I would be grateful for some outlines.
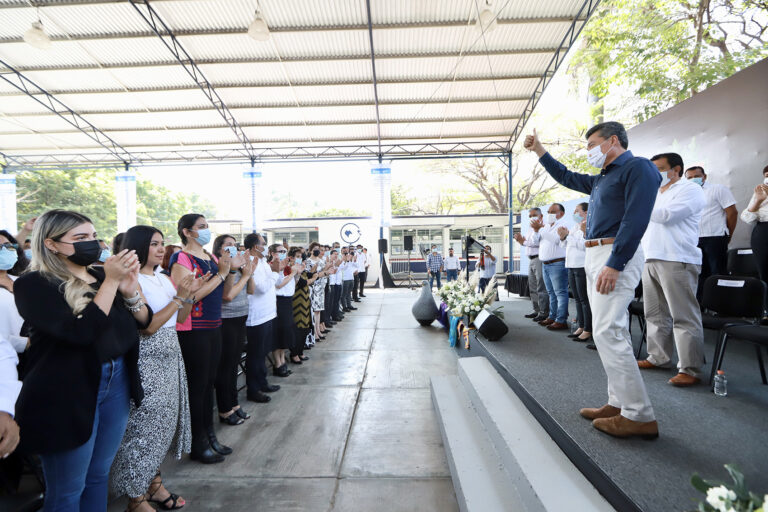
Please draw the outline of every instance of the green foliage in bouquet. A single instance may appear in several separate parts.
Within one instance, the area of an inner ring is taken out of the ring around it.
[[[724,484],[704,480],[698,474],[694,474],[691,479],[692,485],[698,490],[706,495],[705,501],[699,503],[697,511],[702,512],[768,512],[768,494],[761,497],[747,489],[743,474],[731,464],[726,464],[725,467],[733,480],[733,484]]]

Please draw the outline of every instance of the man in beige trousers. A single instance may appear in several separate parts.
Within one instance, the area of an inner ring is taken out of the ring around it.
[[[704,361],[703,348],[703,331],[700,308],[696,296],[699,275],[701,270],[702,254],[698,246],[700,218],[706,203],[706,198],[700,186],[683,178],[683,159],[677,153],[666,153],[654,156],[651,160],[661,172],[662,180],[648,227],[642,240],[642,245],[646,260],[642,278],[644,307],[647,326],[648,358],[637,363],[641,369],[665,367],[670,364],[675,347],[678,354],[678,374],[669,380],[669,384],[679,387],[687,387],[700,383],[699,374]]]

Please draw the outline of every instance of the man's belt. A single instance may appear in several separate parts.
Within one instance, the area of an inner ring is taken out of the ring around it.
[[[606,245],[610,245],[615,242],[615,238],[601,238],[603,239],[585,240],[585,248],[589,248]]]
[[[542,261],[543,264],[546,265],[565,261],[565,258],[559,258],[548,261]]]
[[[532,255],[528,257],[530,258],[528,259],[533,260],[538,258],[538,255]]]

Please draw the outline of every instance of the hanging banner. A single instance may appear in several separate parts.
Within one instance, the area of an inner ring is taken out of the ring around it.
[[[371,169],[371,173],[374,184],[374,190],[377,196],[377,207],[373,215],[378,219],[380,227],[387,227],[391,226],[392,217],[391,202],[391,168],[382,166],[378,166]]]
[[[16,178],[14,174],[0,174],[0,228],[14,234],[18,231],[16,196]]]
[[[121,233],[136,225],[136,220],[137,216],[136,211],[136,173],[131,169],[126,171],[116,171],[115,182],[117,210],[117,223],[118,232]]]
[[[254,166],[248,170],[243,172],[243,177],[246,181],[247,185],[246,191],[247,195],[247,200],[245,204],[250,204],[248,213],[245,217],[243,233],[251,233],[255,232],[262,227],[262,205],[258,198],[258,186],[262,177],[262,173],[259,167]]]

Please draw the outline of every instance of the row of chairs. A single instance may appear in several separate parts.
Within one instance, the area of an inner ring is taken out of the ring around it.
[[[768,384],[762,351],[764,347],[768,351],[768,327],[759,325],[765,313],[766,284],[757,277],[757,267],[751,249],[731,249],[728,254],[728,275],[717,275],[709,277],[704,284],[701,302],[702,310],[702,322],[705,329],[718,331],[709,382],[711,387],[717,370],[721,369],[726,348],[729,340],[736,340],[748,342],[754,345],[763,384]],[[642,296],[642,282],[635,291],[635,299],[629,304],[630,326],[631,333],[632,318],[636,317],[641,330],[641,340],[635,354],[638,360],[647,337],[647,327]]]

